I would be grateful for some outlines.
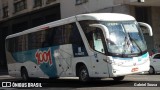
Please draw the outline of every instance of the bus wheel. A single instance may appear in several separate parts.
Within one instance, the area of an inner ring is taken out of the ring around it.
[[[117,77],[113,77],[114,81],[119,81],[123,80],[125,76],[121,76]]]
[[[28,81],[29,79],[28,73],[26,69],[27,68],[22,68],[21,71],[21,76],[24,81]]]
[[[148,72],[150,73],[148,74],[155,74],[155,71],[153,67],[151,65],[150,68]]]
[[[84,65],[80,67],[79,70],[79,80],[83,82],[85,82],[89,81],[89,74],[86,66]]]

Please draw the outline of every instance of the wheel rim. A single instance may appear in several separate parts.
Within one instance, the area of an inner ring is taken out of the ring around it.
[[[81,74],[80,73],[81,77],[81,78],[84,82],[86,78],[87,78],[88,74],[86,70],[84,69],[82,69]]]
[[[24,80],[26,81],[27,80],[27,76],[23,73],[23,75],[22,75]]]

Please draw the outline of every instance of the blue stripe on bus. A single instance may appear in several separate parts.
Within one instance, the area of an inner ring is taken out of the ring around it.
[[[133,60],[133,58],[123,58],[117,57],[113,57],[113,59],[126,60]],[[139,58],[146,58],[150,55],[147,53],[143,55],[138,57]]]
[[[51,47],[45,48],[37,49],[26,51],[13,53],[13,57],[16,61],[18,63],[23,63],[29,61],[33,62],[38,65],[43,72],[50,77],[56,77],[57,75],[57,71],[56,64],[54,56],[54,51],[58,49],[60,47],[58,46],[53,46],[55,47]],[[43,61],[42,59],[43,57]],[[50,59],[52,60],[49,60]]]
[[[146,58],[150,55],[147,53],[143,55],[142,54],[142,58]]]

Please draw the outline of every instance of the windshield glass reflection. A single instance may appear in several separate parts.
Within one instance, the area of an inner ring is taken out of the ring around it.
[[[108,50],[110,53],[123,54],[138,54],[143,52],[147,50],[146,44],[141,31],[139,29],[135,21],[132,21],[128,22],[103,22],[104,25],[108,28],[109,32],[109,40],[106,41],[108,41],[107,46],[108,46]]]

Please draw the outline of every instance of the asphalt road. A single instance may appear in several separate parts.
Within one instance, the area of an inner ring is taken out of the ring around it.
[[[89,82],[85,83],[79,82],[78,78],[61,78],[57,80],[39,79],[33,79],[29,82],[23,82],[22,80],[18,79],[16,79],[7,75],[2,75],[0,76],[0,80],[1,84],[3,82],[26,83],[40,83],[42,87],[43,88],[21,88],[23,87],[17,88],[1,88],[0,86],[0,89],[9,90],[26,89],[33,89],[38,90],[36,89],[43,90],[45,88],[47,88],[47,90],[76,90],[74,89],[79,90],[133,90],[142,88],[140,89],[142,90],[150,90],[154,89],[155,90],[159,90],[160,88],[160,75],[130,75],[126,76],[124,80],[119,82],[116,82],[111,79],[107,78],[100,80],[92,80]],[[156,85],[154,86],[148,86],[148,84],[151,85]],[[137,86],[140,85],[142,86]],[[144,86],[145,85],[147,86]]]

